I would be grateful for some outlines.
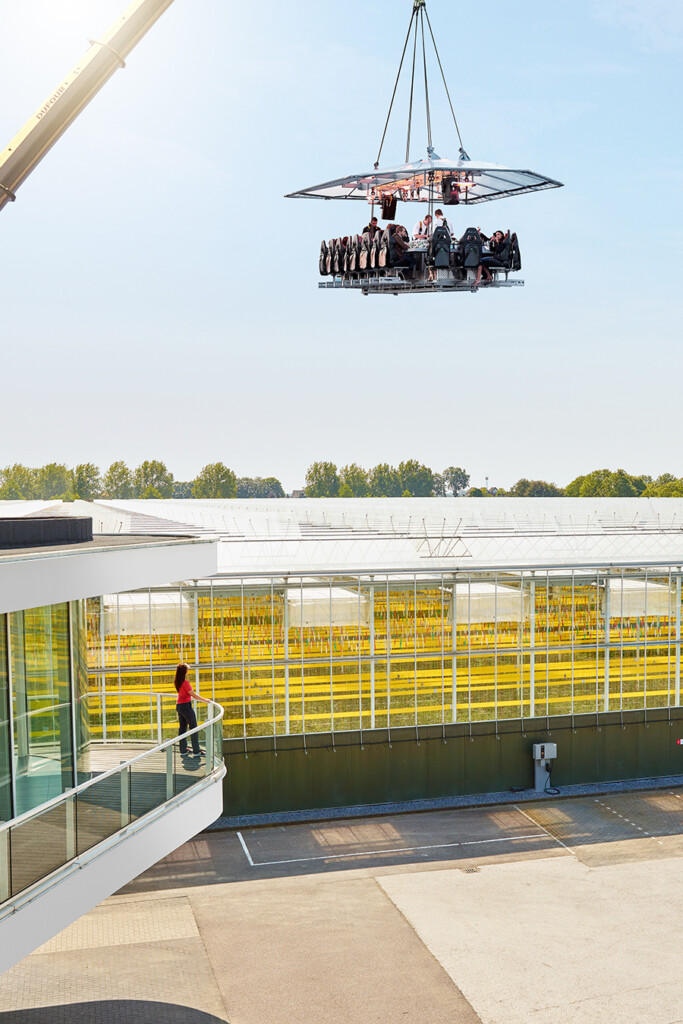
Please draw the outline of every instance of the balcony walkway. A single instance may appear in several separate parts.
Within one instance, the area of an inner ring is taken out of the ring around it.
[[[222,804],[222,780],[225,773],[222,752],[222,708],[207,701],[207,718],[196,729],[202,753],[197,756],[180,754],[177,735],[157,743],[91,740],[80,748],[77,786],[0,826],[0,972],[125,883],[212,822],[219,815]],[[117,694],[92,694],[85,698],[104,718],[125,715]],[[158,708],[157,737],[163,737],[161,706],[163,698],[170,707],[172,697],[147,693],[136,695],[150,702],[150,712]],[[122,721],[121,733],[130,725]]]

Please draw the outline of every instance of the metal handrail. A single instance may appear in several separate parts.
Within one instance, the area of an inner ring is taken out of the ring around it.
[[[0,836],[19,825],[41,815],[47,811],[78,796],[93,786],[108,778],[121,774],[135,764],[151,754],[163,751],[175,744],[207,729],[222,721],[225,709],[219,704],[206,698],[200,698],[203,702],[218,709],[218,713],[211,719],[193,729],[147,749],[133,758],[73,788],[67,790],[58,796],[0,825]],[[171,694],[154,691],[115,691],[111,693],[100,694],[92,692],[79,697],[78,702],[92,698],[99,698],[104,705],[106,696],[127,696],[172,698]]]

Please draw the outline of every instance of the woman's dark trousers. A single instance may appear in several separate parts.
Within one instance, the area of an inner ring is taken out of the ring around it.
[[[197,727],[197,719],[191,702],[176,705],[179,719],[179,735],[181,736],[187,731]],[[200,752],[199,741],[199,736],[196,732],[191,738],[193,753],[197,756]],[[181,756],[187,754],[187,741],[183,738],[179,744]]]

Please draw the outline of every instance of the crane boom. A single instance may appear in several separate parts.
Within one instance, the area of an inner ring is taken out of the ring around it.
[[[125,59],[174,0],[135,0],[100,40],[91,41],[91,48],[23,127],[5,150],[0,153],[0,209],[15,200],[17,190],[35,167],[119,67],[125,67]]]

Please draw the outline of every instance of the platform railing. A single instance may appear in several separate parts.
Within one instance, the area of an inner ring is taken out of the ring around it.
[[[82,716],[80,730],[90,735],[81,737],[77,759],[79,785],[55,798],[0,825],[0,907],[29,888],[172,801],[179,800],[210,777],[224,774],[222,739],[223,707],[211,701],[197,704],[198,727],[184,734],[189,754],[181,755],[174,695],[126,691],[126,703],[122,704],[119,693],[90,693],[82,698],[89,712]],[[192,736],[198,736],[201,756],[192,756]],[[107,767],[119,752],[120,763]],[[140,698],[130,706],[129,698]],[[146,749],[135,753],[144,742]]]

